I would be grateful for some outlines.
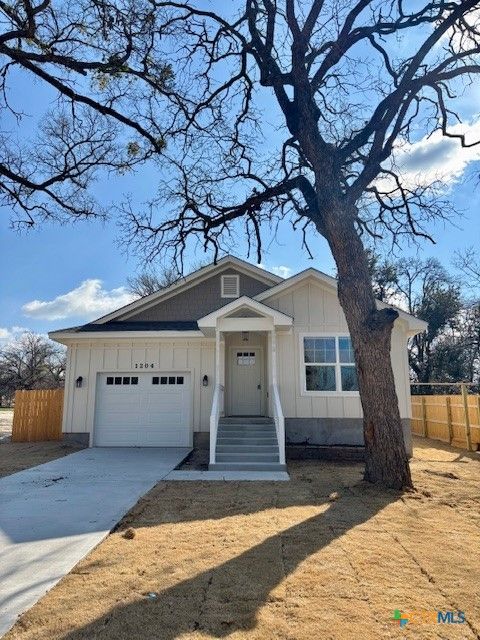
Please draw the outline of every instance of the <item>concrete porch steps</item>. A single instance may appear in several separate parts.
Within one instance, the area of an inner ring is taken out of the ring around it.
[[[256,425],[261,424],[273,425],[273,420],[269,417],[258,416],[260,417],[252,416],[235,416],[233,417],[222,417],[219,424],[223,425],[238,424],[252,424]]]
[[[267,472],[272,471],[286,471],[287,469],[286,465],[282,465],[277,462],[275,463],[249,463],[241,462],[217,463],[209,466],[209,470],[224,471],[263,471]]]
[[[274,422],[272,418],[260,417],[238,417],[220,418],[217,435],[216,460],[215,465],[209,465],[209,469],[225,471],[231,470],[260,471],[282,471],[286,469],[286,465],[279,465],[279,450]]]

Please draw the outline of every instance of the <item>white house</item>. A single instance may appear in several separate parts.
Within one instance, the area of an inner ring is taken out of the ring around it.
[[[64,438],[95,446],[209,446],[211,468],[279,468],[285,464],[285,442],[325,445],[363,445],[362,414],[353,356],[344,315],[337,298],[335,279],[311,268],[285,280],[235,257],[226,256],[215,265],[206,266],[168,288],[138,300],[85,326],[51,332],[50,337],[68,347],[63,424]],[[407,450],[411,448],[409,420],[411,415],[407,338],[425,330],[427,324],[401,310],[393,328],[391,355]]]

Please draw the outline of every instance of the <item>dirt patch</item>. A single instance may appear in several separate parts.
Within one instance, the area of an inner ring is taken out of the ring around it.
[[[209,449],[193,449],[189,455],[178,465],[177,464],[176,470],[208,470],[209,462]]]
[[[4,439],[11,436],[13,420],[13,409],[6,409],[0,408],[0,443]]]
[[[433,443],[416,449],[411,465],[418,491],[404,494],[382,490],[362,482],[362,464],[309,461],[289,463],[291,482],[265,483],[161,482],[137,503],[114,532],[17,623],[4,640],[154,640],[201,640],[227,638],[234,640],[311,640],[317,638],[340,640],[412,637],[461,639],[478,638],[480,633],[480,569],[476,552],[480,547],[480,463],[472,456],[459,457],[459,451],[437,450]],[[409,623],[405,631],[393,617],[395,611],[465,611],[466,624]],[[425,470],[456,474],[458,481]],[[134,537],[124,534],[129,528],[135,531]]]
[[[67,445],[60,442],[10,443],[12,442],[4,442],[0,444],[0,477],[6,476],[11,474],[70,454],[81,449],[82,447]]]

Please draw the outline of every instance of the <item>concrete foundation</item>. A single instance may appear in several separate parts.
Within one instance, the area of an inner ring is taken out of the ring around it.
[[[295,449],[298,450],[298,445],[303,445],[304,448],[317,446],[326,447],[363,447],[364,442],[363,433],[363,422],[361,418],[285,418],[285,425],[287,449],[291,449],[291,445],[295,445]],[[410,423],[410,419],[402,419],[404,438],[407,453],[411,458],[412,452],[412,443]]]
[[[312,445],[296,444],[296,445],[286,445],[286,457],[287,461],[292,460],[314,460],[337,461],[343,462],[348,461],[364,461],[365,457],[365,451],[363,446],[328,446]]]
[[[65,444],[78,445],[88,447],[89,445],[89,433],[85,432],[79,432],[75,433],[62,433],[62,440]]]
[[[193,443],[194,449],[205,450],[209,450],[210,434],[207,432],[195,432],[193,435]]]

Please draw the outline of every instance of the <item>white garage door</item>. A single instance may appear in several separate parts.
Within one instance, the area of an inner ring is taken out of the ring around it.
[[[190,446],[190,382],[188,373],[167,373],[107,373],[98,375],[96,399],[94,431],[94,446]]]

